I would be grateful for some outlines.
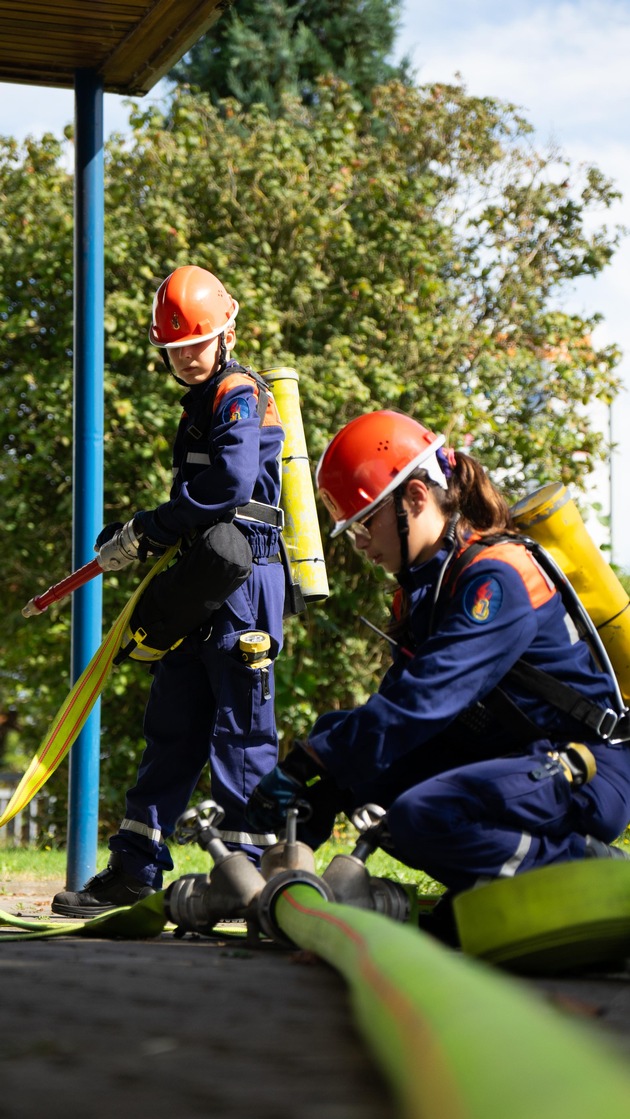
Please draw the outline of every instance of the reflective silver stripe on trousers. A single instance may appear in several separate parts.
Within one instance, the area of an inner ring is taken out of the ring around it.
[[[162,832],[158,829],[154,829],[137,821],[127,819],[123,819],[120,825],[120,830],[125,830],[137,833],[148,838],[152,841],[158,844],[162,843]]]
[[[260,834],[249,833],[237,831],[225,831],[218,828],[221,839],[226,842],[254,845],[257,846],[270,846],[276,843],[277,839],[276,835],[272,833]]]
[[[528,833],[522,833],[516,852],[504,863],[499,872],[499,877],[507,877],[514,876],[524,859],[530,849],[532,842],[532,836]]]

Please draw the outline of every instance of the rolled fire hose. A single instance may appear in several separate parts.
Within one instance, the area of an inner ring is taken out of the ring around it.
[[[588,859],[549,865],[508,878],[499,878],[462,892],[454,899],[454,909],[463,950],[468,954],[522,973],[549,974],[578,969],[618,968],[619,961],[630,955],[630,861],[615,859]]]
[[[108,634],[71,690],[56,716],[43,741],[0,819],[0,827],[6,824],[32,800],[65,757],[82,729],[109,676],[113,662],[136,604],[148,584],[170,561],[177,552],[177,545],[167,551],[151,568],[147,575],[131,597],[114,623]]]

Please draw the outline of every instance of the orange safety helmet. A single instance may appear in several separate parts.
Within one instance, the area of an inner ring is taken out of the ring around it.
[[[184,266],[175,270],[160,285],[153,302],[152,323],[149,333],[151,343],[162,348],[177,348],[191,342],[195,343],[212,340],[233,325],[239,309],[238,303],[212,273],[198,266]]]
[[[360,416],[347,424],[331,441],[321,458],[316,471],[316,483],[325,505],[336,521],[331,536],[336,537],[358,519],[367,516],[418,467],[424,467],[433,481],[446,488],[447,482],[435,453],[445,442],[445,437],[436,435],[408,416],[389,410],[382,410]]]

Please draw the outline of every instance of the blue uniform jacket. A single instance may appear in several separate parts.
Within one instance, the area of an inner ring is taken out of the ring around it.
[[[244,373],[236,361],[229,361],[224,370],[231,374],[218,382],[216,377],[190,390],[181,400],[184,410],[173,447],[173,481],[170,500],[157,508],[162,524],[181,535],[203,528],[227,516],[230,511],[253,500],[272,506],[279,506],[281,479],[281,453],[284,434],[275,403],[270,395],[262,422],[258,410],[259,388],[255,381]],[[248,522],[238,524],[249,540],[254,558],[275,553],[278,549],[278,529]],[[201,433],[201,439],[192,438],[191,430]]]
[[[434,587],[445,556],[444,551],[400,578],[411,600],[410,628],[413,636],[411,656],[398,651],[376,694],[355,710],[330,712],[318,719],[309,737],[309,744],[342,789],[380,776],[441,733],[474,703],[489,695],[520,657],[576,688],[603,709],[614,705],[613,680],[596,667],[587,645],[579,638],[560,596],[529,552],[521,545],[509,543],[489,546],[463,572],[442,598],[435,631],[428,634]],[[593,745],[602,741],[585,734],[583,726],[535,696],[505,683],[503,689],[540,729],[540,738],[557,742],[577,740]],[[484,757],[514,753],[509,729],[497,723],[484,748]]]

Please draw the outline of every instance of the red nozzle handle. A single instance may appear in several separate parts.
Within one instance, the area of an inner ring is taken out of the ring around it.
[[[52,586],[42,594],[31,599],[22,611],[23,616],[28,617],[44,612],[52,602],[58,601],[70,595],[77,589],[96,576],[103,573],[97,557],[87,564],[78,569],[58,583]]]

